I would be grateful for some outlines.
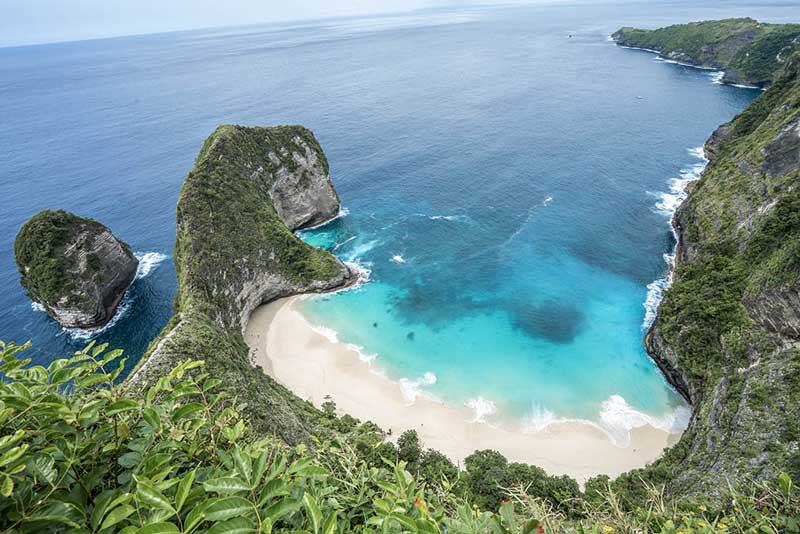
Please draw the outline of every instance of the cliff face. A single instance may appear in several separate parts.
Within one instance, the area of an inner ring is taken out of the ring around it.
[[[120,301],[135,277],[138,263],[127,244],[117,239],[108,228],[98,222],[63,211],[46,210],[34,216],[21,229],[15,241],[15,255],[21,276],[21,282],[32,299],[42,305],[51,317],[66,327],[94,328],[102,326],[112,318]]]
[[[651,50],[658,53],[663,58],[705,68],[724,70],[723,83],[743,84],[764,87],[772,83],[795,52],[800,50],[800,24],[765,24],[749,18],[743,18],[680,24],[654,30],[645,30],[628,27],[621,28],[611,36],[620,45]]]
[[[174,257],[178,279],[177,313],[128,380],[134,386],[156,380],[160,374],[186,358],[203,358],[208,372],[221,380],[226,390],[248,403],[249,418],[256,429],[268,431],[293,444],[305,438],[316,413],[311,405],[302,401],[251,365],[242,332],[253,309],[274,299],[304,292],[322,291],[344,286],[353,281],[349,269],[331,254],[307,245],[292,233],[293,229],[318,224],[337,216],[340,204],[329,175],[327,161],[312,132],[299,126],[257,128],[222,125],[207,139],[183,185],[177,205],[177,233]]]
[[[681,441],[653,466],[631,477],[643,474],[666,482],[673,495],[716,495],[732,484],[775,477],[783,470],[800,477],[800,127],[800,53],[789,60],[774,84],[741,114],[715,132],[705,146],[710,163],[673,219],[679,238],[674,281],[658,311],[658,317],[645,341],[649,352],[675,386],[693,403],[693,418]]]

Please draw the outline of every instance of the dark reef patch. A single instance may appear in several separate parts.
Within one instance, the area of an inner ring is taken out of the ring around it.
[[[527,304],[521,304],[514,307],[511,316],[514,327],[533,337],[545,339],[554,343],[564,344],[573,341],[580,332],[584,321],[584,315],[575,307],[552,300],[549,300],[537,305]]]

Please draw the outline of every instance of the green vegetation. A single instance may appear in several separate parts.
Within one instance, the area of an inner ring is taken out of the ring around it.
[[[220,389],[222,381],[207,372],[202,361],[186,360],[158,379],[141,396],[133,398],[115,381],[124,366],[122,351],[91,345],[67,359],[56,359],[46,367],[34,366],[21,356],[26,347],[0,343],[0,441],[0,533],[46,532],[151,534],[160,533],[257,533],[284,532],[321,534],[348,533],[477,533],[587,532],[609,534],[614,532],[705,533],[797,533],[800,494],[785,473],[772,482],[753,486],[748,494],[730,494],[726,509],[712,510],[702,504],[670,504],[652,487],[643,507],[627,513],[606,481],[598,481],[581,494],[575,486],[531,472],[527,466],[512,467],[499,454],[484,450],[467,459],[467,473],[459,473],[448,463],[431,462],[412,433],[403,435],[396,446],[375,439],[370,427],[325,410],[326,435],[317,436],[309,446],[290,447],[277,440],[257,436],[241,416],[241,402]],[[551,492],[561,501],[555,508],[551,496],[538,496]]]
[[[176,314],[139,363],[130,379],[132,386],[146,388],[184,359],[202,356],[208,372],[222,381],[225,390],[238,396],[246,404],[245,413],[257,433],[273,435],[290,444],[306,442],[319,424],[320,412],[254,367],[248,359],[248,349],[242,337],[243,324],[255,306],[279,297],[307,291],[330,289],[345,284],[346,268],[329,253],[307,245],[288,229],[274,208],[269,193],[276,175],[282,172],[303,172],[293,156],[307,146],[316,152],[326,172],[328,168],[324,154],[311,132],[299,126],[264,128],[224,125],[216,129],[205,142],[181,190],[177,207],[177,232],[174,257],[178,279],[178,293],[175,299]]]
[[[800,194],[797,189],[800,169],[791,152],[773,149],[773,143],[800,119],[800,53],[788,61],[778,80],[741,114],[722,127],[726,132],[717,142],[716,155],[675,217],[682,239],[673,285],[666,293],[651,335],[660,337],[674,354],[674,359],[657,347],[653,356],[680,370],[692,394],[695,417],[680,442],[650,467],[624,475],[612,483],[619,495],[630,504],[641,501],[645,484],[666,484],[669,496],[699,496],[716,501],[724,499],[722,485],[745,487],[754,480],[767,480],[784,470],[796,479],[800,476],[800,432],[796,423],[800,415],[800,352],[795,347],[797,334],[794,299],[800,285]],[[778,158],[786,171],[776,174],[766,172],[765,162]]]
[[[67,267],[63,251],[64,246],[76,231],[80,223],[93,223],[94,221],[82,218],[62,210],[55,211],[46,210],[37,214],[24,224],[14,242],[14,251],[21,275],[21,283],[32,299],[41,302],[53,302],[60,296],[69,291],[70,278],[66,276]]]
[[[615,40],[622,45],[658,51],[662,56],[699,66],[726,70],[725,81],[765,86],[777,79],[780,71],[795,51],[800,50],[800,24],[765,24],[749,18],[741,18],[680,24],[654,30],[647,30],[625,27],[614,34]]]

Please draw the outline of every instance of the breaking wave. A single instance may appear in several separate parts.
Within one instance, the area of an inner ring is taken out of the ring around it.
[[[662,416],[652,416],[638,410],[629,405],[623,397],[615,394],[611,396],[600,404],[597,422],[583,419],[559,418],[551,411],[538,405],[534,406],[532,413],[526,420],[526,425],[524,431],[534,433],[544,431],[552,424],[563,423],[578,423],[593,426],[606,434],[613,444],[620,447],[628,447],[630,443],[630,437],[631,431],[637,428],[648,426],[674,434],[682,432],[688,425],[691,413],[687,406],[682,405]]]
[[[477,422],[484,423],[486,422],[485,418],[496,413],[497,411],[496,405],[492,401],[479,396],[476,398],[469,399],[463,404],[467,407],[473,410],[474,415],[471,422]]]
[[[671,231],[675,232],[672,221],[676,211],[688,194],[686,190],[688,184],[699,179],[708,162],[705,156],[703,146],[688,149],[689,154],[700,161],[680,170],[679,177],[669,180],[670,191],[655,194],[658,199],[654,207],[655,211],[667,217]],[[657,310],[663,298],[663,294],[671,284],[675,257],[674,252],[662,255],[666,265],[666,275],[647,284],[647,294],[644,302],[645,314],[642,324],[642,329],[647,330],[653,323],[657,315]]]
[[[437,382],[437,378],[435,374],[431,372],[426,372],[420,377],[414,380],[406,378],[402,378],[398,380],[401,392],[408,406],[413,405],[418,395],[422,394],[421,387],[432,385]]]

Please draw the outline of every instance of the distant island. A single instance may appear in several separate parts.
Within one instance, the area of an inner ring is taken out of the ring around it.
[[[175,314],[124,383],[114,384],[122,369],[107,370],[121,355],[96,345],[44,368],[17,357],[22,348],[0,343],[0,369],[10,380],[0,382],[0,421],[7,421],[0,442],[0,528],[35,532],[54,524],[77,531],[158,533],[193,532],[474,532],[523,533],[566,532],[797,532],[800,497],[793,481],[800,481],[800,130],[800,25],[766,25],[747,18],[679,25],[659,30],[621,29],[613,35],[619,45],[651,49],[672,60],[726,71],[726,81],[767,88],[745,111],[713,132],[704,148],[710,162],[673,219],[677,242],[674,277],[644,342],[650,355],[693,408],[691,423],[679,441],[652,464],[616,477],[595,476],[580,487],[573,478],[548,474],[536,466],[510,462],[495,450],[478,450],[465,459],[462,472],[441,452],[424,448],[413,430],[392,441],[377,425],[337,413],[333,402],[318,408],[301,399],[251,363],[243,333],[256,307],[284,296],[343,289],[356,282],[358,273],[328,252],[303,243],[293,231],[331,221],[341,209],[324,153],[313,133],[302,126],[254,127],[222,125],[208,137],[183,185],[178,202],[174,258],[178,280]],[[49,304],[61,294],[53,276],[32,276],[59,260],[53,250],[36,251],[37,242],[64,245],[73,233],[59,230],[56,238],[36,238],[32,229],[86,224],[103,234],[104,228],[60,211],[35,217],[20,232],[18,257],[24,284],[33,298]],[[105,258],[85,259],[78,281],[86,281]]]
[[[772,24],[762,23],[750,18],[718,20],[682,24],[651,30],[624,27],[612,34],[612,38],[622,46],[644,49],[658,53],[663,58],[703,68],[724,70],[723,83],[738,84],[766,87],[776,79],[795,52],[800,51],[800,24]]]

